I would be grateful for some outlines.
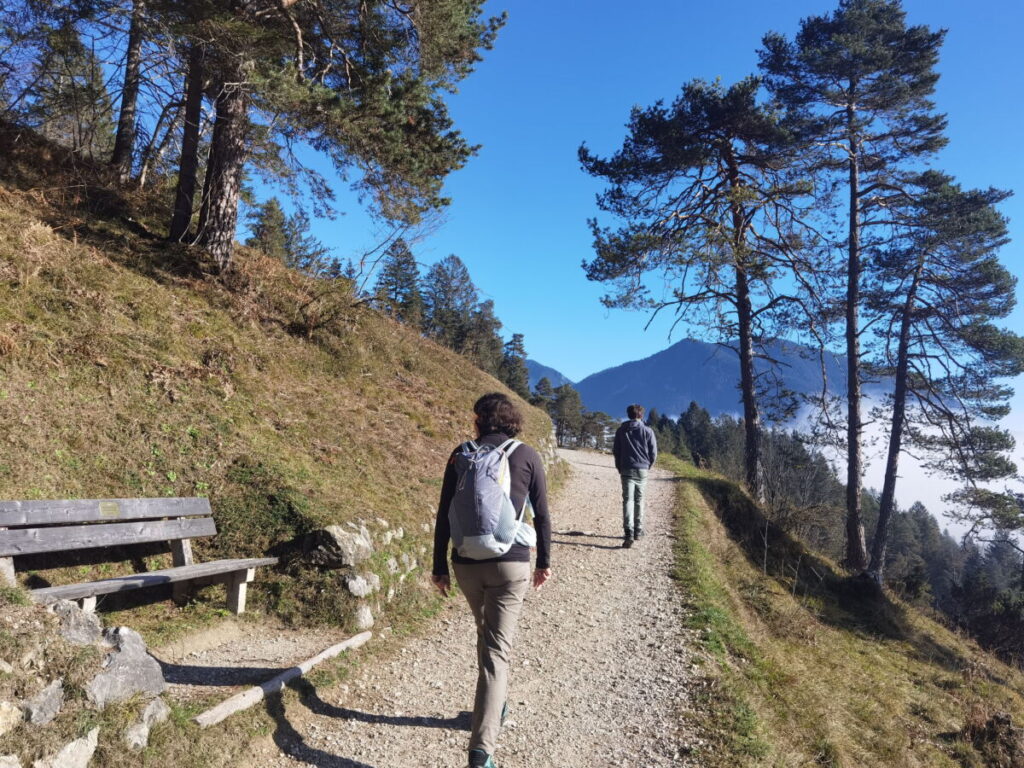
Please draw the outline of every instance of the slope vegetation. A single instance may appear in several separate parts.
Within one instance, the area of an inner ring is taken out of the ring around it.
[[[677,573],[692,602],[691,626],[699,630],[711,667],[704,697],[709,728],[718,731],[718,743],[706,754],[708,765],[823,766],[858,768],[1019,766],[1024,755],[1016,751],[1021,733],[999,726],[998,712],[1008,714],[1018,726],[1024,719],[1024,676],[925,615],[864,583],[842,577],[834,563],[821,559],[769,522],[734,483],[669,458],[679,480]]]

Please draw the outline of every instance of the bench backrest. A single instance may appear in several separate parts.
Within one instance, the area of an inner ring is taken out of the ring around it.
[[[163,541],[182,540],[215,535],[216,531],[208,498],[151,498],[142,499],[63,500],[59,501],[0,501],[0,558],[23,555]]]

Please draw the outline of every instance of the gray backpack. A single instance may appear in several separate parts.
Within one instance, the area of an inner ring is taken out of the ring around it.
[[[521,443],[511,439],[496,447],[471,441],[462,444],[454,456],[454,467],[458,478],[456,489],[448,510],[452,541],[459,555],[470,559],[481,560],[497,557],[507,553],[514,543],[535,547],[536,537],[534,529],[525,520],[526,510],[530,503],[528,497],[518,514],[510,498],[511,479],[508,458]]]

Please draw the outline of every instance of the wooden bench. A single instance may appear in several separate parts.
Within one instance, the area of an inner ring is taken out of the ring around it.
[[[238,614],[244,613],[248,583],[253,580],[256,567],[276,564],[277,558],[236,559],[197,563],[193,561],[191,539],[216,535],[216,528],[207,498],[151,498],[144,499],[67,500],[63,501],[0,501],[0,579],[14,584],[14,558],[21,556],[168,541],[171,546],[173,568],[89,582],[30,590],[31,598],[43,604],[65,599],[80,601],[84,610],[94,610],[98,596],[171,583],[174,600],[180,603],[186,598],[191,587],[211,583],[226,583],[229,609]]]

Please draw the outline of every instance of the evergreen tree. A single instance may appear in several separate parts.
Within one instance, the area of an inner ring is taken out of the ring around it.
[[[903,199],[906,175],[920,161],[944,145],[945,118],[934,113],[930,98],[938,76],[935,69],[944,32],[932,32],[923,26],[907,27],[900,0],[842,0],[832,15],[805,17],[793,42],[774,32],[764,37],[760,63],[768,87],[790,112],[802,118],[806,164],[811,171],[828,173],[835,184],[845,183],[848,191],[846,252],[845,331],[847,365],[847,566],[860,571],[868,566],[860,506],[863,470],[862,451],[862,384],[861,321],[864,254],[887,237],[888,217],[885,210]]]
[[[74,25],[68,22],[48,34],[34,73],[34,84],[31,90],[28,120],[44,136],[68,147],[73,151],[91,158],[106,157],[110,151],[113,143],[112,103],[106,88],[102,65],[92,50],[84,46]]]
[[[713,448],[712,423],[709,412],[698,405],[695,401],[691,401],[686,412],[680,418],[680,425],[685,436],[685,440],[690,449],[693,462],[696,466],[704,466],[710,461]]]
[[[141,79],[140,66],[143,40],[145,33],[145,0],[131,0],[131,13],[130,26],[126,44],[126,61],[121,93],[118,123],[112,152],[111,163],[118,170],[120,181],[125,184],[130,178],[136,137],[137,106]]]
[[[523,335],[516,332],[504,346],[503,356],[499,371],[499,379],[523,399],[529,399],[530,395],[529,386],[529,372],[526,364],[527,354],[523,343],[524,339]]]
[[[798,283],[812,278],[802,218],[807,188],[787,175],[789,140],[774,110],[757,103],[760,82],[751,76],[728,88],[698,80],[687,83],[671,108],[660,103],[632,112],[623,148],[608,159],[600,159],[581,146],[580,160],[587,173],[607,180],[610,186],[598,199],[599,208],[626,222],[617,230],[604,229],[592,221],[596,258],[585,266],[588,279],[613,283],[618,293],[603,299],[607,305],[659,309],[669,305],[701,322],[724,344],[738,343],[741,393],[744,413],[746,484],[757,499],[763,496],[761,408],[754,362],[760,345],[778,332],[772,328],[781,307],[798,306],[797,296],[775,291],[783,276]],[[650,273],[674,282],[672,299],[653,302],[643,282]]]
[[[403,239],[398,238],[387,249],[376,284],[375,293],[378,306],[384,311],[401,322],[420,329],[423,321],[423,299],[420,291],[419,282],[418,266],[410,249]]]
[[[555,392],[549,377],[542,377],[536,384],[534,388],[534,392],[530,399],[530,403],[550,414],[550,410],[555,398]]]
[[[424,329],[428,336],[456,351],[463,351],[468,328],[474,308],[478,305],[477,291],[463,262],[453,254],[431,266],[426,275],[423,286],[424,312],[425,318]]]
[[[1024,339],[992,323],[1008,315],[1015,303],[1015,278],[997,261],[996,250],[1006,242],[1006,223],[993,206],[1008,194],[994,190],[965,192],[940,173],[930,172],[921,175],[915,200],[891,215],[905,231],[904,237],[877,251],[867,304],[882,320],[878,351],[880,372],[894,380],[886,471],[868,572],[881,584],[885,562],[888,525],[894,509],[899,457],[906,442],[934,471],[963,480],[969,487],[1015,474],[1016,468],[1003,454],[1014,446],[1010,434],[991,425],[991,420],[1006,415],[1011,391],[997,383],[998,378],[1017,376],[1024,370]]]
[[[246,245],[260,250],[269,257],[287,263],[288,257],[287,238],[285,232],[287,217],[277,198],[272,197],[264,203],[253,208],[248,215],[252,236],[246,240]]]
[[[499,332],[502,325],[494,313],[494,304],[492,300],[487,300],[478,304],[471,314],[465,332],[463,354],[479,368],[499,379],[504,352],[504,345]]]
[[[583,407],[579,394],[570,384],[566,383],[554,389],[555,397],[551,411],[551,416],[555,426],[556,440],[559,446],[565,446],[570,445],[580,430],[583,420]]]

